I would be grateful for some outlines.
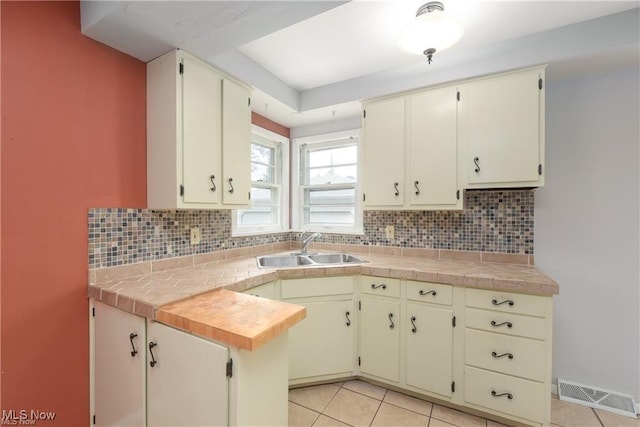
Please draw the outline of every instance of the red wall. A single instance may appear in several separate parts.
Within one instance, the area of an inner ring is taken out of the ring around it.
[[[78,2],[11,2],[1,1],[1,89],[2,117],[0,166],[1,236],[1,383],[2,409],[53,411],[57,413],[55,422],[40,421],[37,425],[87,426],[89,414],[89,361],[87,279],[87,208],[108,206],[146,207],[145,64],[80,34],[80,11]]]

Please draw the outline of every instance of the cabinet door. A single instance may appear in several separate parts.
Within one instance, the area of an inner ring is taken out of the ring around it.
[[[467,139],[468,151],[464,160],[469,185],[535,182],[539,180],[539,166],[542,162],[540,148],[544,137],[541,133],[541,91],[538,81],[541,75],[535,70],[470,83],[462,92],[460,102],[465,104],[466,115],[460,123],[468,128],[460,130]]]
[[[229,357],[228,348],[155,322],[149,322],[147,329],[147,420],[149,426],[208,426],[228,425],[228,380],[226,376],[225,367]]]
[[[360,367],[363,374],[370,375],[394,382],[399,382],[400,376],[400,359],[399,355],[400,343],[400,302],[364,297],[361,301],[360,324]]]
[[[248,205],[250,196],[251,184],[251,122],[250,95],[248,89],[230,80],[224,79],[222,90],[222,150],[223,172],[223,204]]]
[[[145,424],[145,319],[140,317],[100,303],[95,303],[95,394],[95,413],[97,426],[141,426]]]
[[[182,141],[183,185],[184,189],[183,202],[187,204],[192,203],[216,205],[220,203],[221,185],[221,162],[220,158],[221,144],[221,77],[205,64],[185,55],[182,60],[184,67],[181,81],[182,87]]]
[[[289,330],[289,378],[294,379],[339,374],[351,375],[353,371],[355,320],[355,313],[353,307],[353,299],[348,300],[299,303],[307,307],[307,317]]]
[[[436,308],[427,305],[407,304],[407,318],[409,322],[406,329],[406,381],[408,385],[445,396],[450,397],[453,367],[453,338],[452,311],[448,309]]]
[[[416,94],[409,97],[409,118],[408,137],[409,143],[408,154],[409,170],[407,186],[408,202],[415,206],[429,206],[452,209],[457,208],[462,209],[462,203],[458,185],[457,132],[457,87],[446,87]]]
[[[382,206],[402,206],[404,202],[404,169],[405,119],[405,97],[400,97],[372,102],[366,105],[365,110],[366,116],[363,120],[364,136],[363,150],[364,154],[364,175],[363,179],[364,197],[364,207],[372,208]]]

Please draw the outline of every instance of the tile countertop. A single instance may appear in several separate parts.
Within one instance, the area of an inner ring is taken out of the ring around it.
[[[304,307],[279,301],[274,301],[237,293],[278,279],[348,275],[369,275],[439,283],[469,287],[548,296],[559,294],[559,286],[555,281],[533,266],[490,262],[432,259],[422,257],[391,255],[372,253],[358,254],[370,262],[358,265],[322,267],[317,266],[274,269],[258,269],[255,255],[227,259],[214,253],[209,256],[187,257],[158,261],[171,270],[158,271],[149,263],[144,263],[93,270],[89,272],[88,296],[109,305],[244,349],[253,350],[286,330],[304,318],[306,314]],[[272,251],[272,253],[290,253],[290,251]]]

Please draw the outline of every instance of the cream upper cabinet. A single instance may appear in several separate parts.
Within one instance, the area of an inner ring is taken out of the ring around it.
[[[472,81],[460,87],[459,118],[459,133],[466,188],[527,187],[544,186],[544,66],[536,68]]]
[[[363,116],[364,140],[364,209],[462,209],[462,202],[458,182],[457,113],[457,87],[444,87],[386,99],[376,100],[365,104]]]
[[[179,208],[210,209],[233,208],[249,205],[250,179],[250,131],[251,121],[248,89],[224,76],[206,63],[180,50],[174,50],[152,61],[147,64],[147,196],[149,209],[174,209]]]
[[[407,162],[408,170],[407,183],[408,205],[412,208],[447,209],[462,209],[462,199],[458,182],[457,93],[457,86],[425,91],[408,96],[408,141]]]
[[[401,208],[404,204],[406,189],[404,183],[405,153],[405,101],[404,97],[393,98],[374,101],[366,104],[363,114],[364,144],[363,142],[364,161],[363,196],[365,209],[382,208],[388,209]]]

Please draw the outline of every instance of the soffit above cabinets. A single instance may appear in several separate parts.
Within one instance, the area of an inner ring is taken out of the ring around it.
[[[404,53],[395,42],[412,18],[423,0],[285,1],[82,1],[82,33],[146,62],[176,47],[184,49],[254,87],[254,111],[286,126],[293,127],[358,116],[360,108],[360,100],[434,84],[549,62],[548,77],[553,79],[556,68],[561,77],[638,63],[638,3],[634,1],[513,1],[457,0],[444,1],[446,11],[459,18],[465,26],[465,34],[458,44],[435,55],[432,65],[427,65],[425,58]]]

